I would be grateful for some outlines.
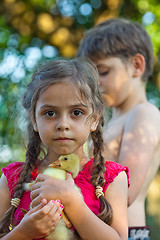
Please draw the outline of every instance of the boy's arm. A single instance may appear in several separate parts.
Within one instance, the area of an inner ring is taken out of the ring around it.
[[[149,169],[152,163],[153,170],[152,168],[152,177],[156,173],[159,163],[158,159],[153,159],[156,149],[157,145],[160,140],[160,132],[159,128],[160,120],[160,113],[156,108],[149,104],[145,105],[139,105],[135,110],[133,110],[127,119],[125,123],[124,130],[121,143],[118,162],[124,166],[128,166],[130,170],[130,182],[131,184],[129,190],[129,206],[138,195],[144,183]],[[151,181],[151,179],[148,180]]]

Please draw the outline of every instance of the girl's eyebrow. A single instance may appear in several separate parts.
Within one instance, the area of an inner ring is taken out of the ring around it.
[[[88,106],[82,103],[78,104],[71,105],[68,107],[74,108],[83,107],[88,108]],[[51,108],[57,108],[57,106],[45,104],[41,106],[40,105],[40,109]]]
[[[71,107],[83,107],[88,108],[88,106],[82,103],[79,104],[71,105]]]
[[[41,106],[40,105],[40,109],[50,108],[54,108],[54,106],[52,105],[45,104]]]

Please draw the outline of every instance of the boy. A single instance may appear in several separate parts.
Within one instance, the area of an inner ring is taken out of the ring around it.
[[[107,107],[112,107],[112,117],[104,133],[105,137],[105,145],[104,156],[106,160],[112,160],[129,167],[130,171],[130,182],[131,184],[129,189],[128,204],[129,239],[149,239],[149,228],[145,227],[146,223],[145,216],[145,200],[149,186],[158,169],[160,161],[160,111],[147,100],[145,90],[147,80],[152,73],[153,65],[153,53],[151,41],[145,30],[137,23],[122,19],[110,19],[99,24],[87,32],[80,45],[77,56],[85,56],[90,58],[97,66],[99,73],[99,85],[104,102]]]

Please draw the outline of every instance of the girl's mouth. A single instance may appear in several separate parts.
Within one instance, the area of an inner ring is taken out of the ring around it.
[[[69,139],[71,138],[64,137],[60,137],[58,138],[56,139],[58,140],[62,140]]]
[[[61,137],[54,139],[57,141],[68,141],[73,140],[71,138]]]

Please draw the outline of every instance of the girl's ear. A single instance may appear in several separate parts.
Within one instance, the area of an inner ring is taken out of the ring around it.
[[[35,122],[33,123],[32,121],[33,128],[35,132],[39,132],[38,131],[37,123]]]
[[[33,119],[33,117],[31,113],[29,113],[30,117],[33,127],[34,131],[37,132],[38,132],[38,129],[37,124],[35,119]]]
[[[133,73],[133,77],[141,77],[143,74],[145,70],[145,60],[144,56],[140,54],[136,54],[133,58],[132,56],[132,62],[134,70]]]
[[[101,114],[100,113],[98,114],[94,114],[91,125],[90,130],[91,132],[95,131],[98,125]]]

